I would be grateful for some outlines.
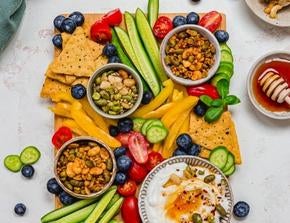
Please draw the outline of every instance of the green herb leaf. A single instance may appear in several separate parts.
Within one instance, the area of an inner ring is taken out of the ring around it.
[[[211,106],[215,107],[219,107],[223,105],[223,100],[221,99],[216,99],[211,102]]]
[[[228,95],[224,100],[227,105],[233,105],[241,103],[240,102],[240,100],[237,96],[233,95]]]
[[[204,117],[206,122],[211,123],[219,119],[221,116],[224,110],[223,106],[219,107],[212,107],[208,109],[205,115],[205,117]]]
[[[217,87],[218,92],[222,99],[224,99],[229,93],[229,81],[225,79],[221,79],[219,82],[218,80]]]
[[[210,107],[213,100],[212,98],[207,95],[202,95],[201,94],[200,99],[203,103],[209,107]]]

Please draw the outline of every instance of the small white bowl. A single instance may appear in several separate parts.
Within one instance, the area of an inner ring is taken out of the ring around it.
[[[219,66],[221,58],[220,46],[215,36],[208,30],[198,25],[184,25],[176,28],[171,31],[166,35],[161,44],[160,50],[162,63],[165,70],[167,74],[171,79],[180,84],[186,86],[192,86],[201,84],[206,82],[212,78],[215,74]],[[215,62],[214,64],[208,72],[208,76],[204,78],[197,80],[194,81],[189,79],[178,77],[174,74],[172,72],[169,66],[165,63],[164,59],[166,55],[165,50],[169,40],[172,36],[186,29],[191,29],[196,31],[209,40],[214,46],[216,50],[215,56]]]
[[[252,86],[253,84],[253,79],[258,68],[263,64],[268,61],[279,59],[286,60],[290,61],[290,51],[276,51],[268,53],[267,54],[261,57],[254,63],[249,72],[248,76],[247,85],[247,89],[250,100],[256,109],[263,114],[273,119],[283,120],[288,119],[290,119],[290,112],[276,112],[270,111],[268,110],[259,103],[256,99],[255,95],[254,95]]]

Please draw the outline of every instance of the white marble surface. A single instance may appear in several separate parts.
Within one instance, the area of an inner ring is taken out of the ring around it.
[[[78,10],[84,12],[105,12],[116,7],[121,7],[122,10],[134,10],[138,7],[146,10],[147,0],[41,0],[27,0],[27,9],[22,25],[8,47],[0,57],[0,126],[0,155],[1,163],[6,154],[18,153],[26,146],[31,144],[38,146],[42,153],[41,160],[35,165],[36,173],[32,180],[26,180],[19,174],[10,173],[2,166],[0,170],[1,179],[0,184],[0,210],[1,222],[10,223],[37,223],[42,215],[53,208],[53,198],[46,190],[46,182],[52,175],[52,148],[50,141],[52,130],[53,117],[47,108],[48,104],[39,98],[39,92],[44,78],[43,74],[53,55],[53,48],[51,43],[52,21],[57,14]],[[235,66],[236,70],[231,87],[232,93],[239,95],[242,100],[241,105],[231,108],[235,119],[244,161],[243,165],[239,167],[237,172],[231,179],[232,186],[236,201],[243,200],[250,202],[252,210],[250,215],[244,222],[258,223],[289,222],[288,213],[290,209],[290,121],[273,121],[257,113],[251,105],[247,97],[246,88],[246,79],[249,68],[254,60],[264,53],[276,49],[282,49],[290,45],[290,30],[276,28],[269,26],[255,18],[246,6],[243,0],[201,0],[201,4],[193,5],[190,0],[161,0],[161,11],[168,12],[208,11],[214,9],[218,10],[227,14],[228,22],[228,28],[231,38],[229,43],[234,53],[236,62]],[[28,211],[24,217],[18,217],[14,215],[13,208],[18,201],[27,204]],[[239,222],[233,218],[234,223]]]

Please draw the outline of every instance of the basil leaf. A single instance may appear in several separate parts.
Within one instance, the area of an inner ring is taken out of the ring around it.
[[[225,79],[221,79],[219,82],[218,80],[217,87],[218,92],[222,99],[224,99],[229,93],[229,81]]]
[[[240,102],[240,100],[237,96],[233,95],[228,95],[224,100],[227,105],[233,105],[241,103]]]
[[[215,107],[219,107],[223,105],[223,100],[221,99],[216,99],[211,102],[211,106]]]
[[[219,107],[212,107],[208,109],[205,115],[205,117],[204,117],[206,122],[211,123],[219,119],[221,116],[224,110],[223,106]]]
[[[212,98],[207,95],[202,95],[201,94],[200,99],[203,103],[209,107],[210,107],[213,100]]]

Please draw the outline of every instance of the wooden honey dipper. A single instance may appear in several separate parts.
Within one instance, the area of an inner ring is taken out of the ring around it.
[[[258,80],[263,92],[272,100],[277,102],[278,103],[282,103],[286,102],[289,106],[290,104],[290,90],[289,86],[285,80],[280,76],[276,70],[272,69],[268,69],[260,76],[259,80]]]

